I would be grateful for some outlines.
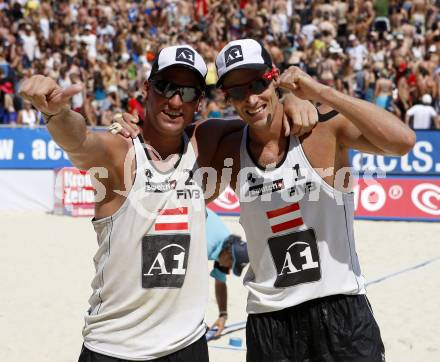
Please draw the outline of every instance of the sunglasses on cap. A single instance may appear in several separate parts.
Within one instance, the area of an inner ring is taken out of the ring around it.
[[[175,84],[166,80],[151,80],[150,82],[152,85],[155,92],[164,97],[168,99],[172,98],[178,91],[181,97],[183,102],[192,102],[198,100],[202,96],[203,92],[200,88],[196,87],[187,86],[183,86]]]
[[[241,101],[245,99],[248,95],[255,94],[260,94],[266,90],[269,86],[272,80],[279,74],[277,69],[275,67],[269,71],[263,74],[261,77],[246,84],[239,86],[223,89],[226,98],[237,101]]]

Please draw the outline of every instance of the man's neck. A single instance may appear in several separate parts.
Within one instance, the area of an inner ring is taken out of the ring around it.
[[[153,149],[149,149],[149,153],[150,157],[154,160],[166,160],[169,156],[179,154],[181,153],[182,145],[182,139],[183,135],[164,135],[156,131],[152,126],[145,122],[143,128],[143,136],[145,143],[149,145]]]
[[[256,145],[261,145],[263,147],[269,143],[277,143],[284,138],[283,116],[284,116],[283,110],[283,106],[280,102],[273,111],[275,112],[271,115],[271,119],[266,122],[265,126],[261,127],[249,127],[249,134],[250,142]]]
[[[264,167],[273,166],[279,163],[287,151],[288,139],[284,136],[283,121],[283,108],[281,103],[276,108],[271,122],[267,122],[266,127],[249,127],[249,137],[248,141],[249,151],[260,166]]]

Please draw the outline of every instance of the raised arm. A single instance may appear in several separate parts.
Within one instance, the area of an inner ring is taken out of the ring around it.
[[[321,111],[325,113],[332,109],[336,110],[341,114],[335,117],[340,125],[337,136],[339,143],[343,146],[361,150],[361,151],[387,155],[404,155],[412,148],[415,142],[415,133],[411,130],[393,114],[371,103],[349,96],[329,87],[319,83],[298,68],[292,66],[287,73],[281,77],[281,86],[290,90],[303,99],[309,99],[325,105]]]
[[[34,107],[41,111],[47,125],[47,128],[54,140],[61,148],[67,152],[72,163],[77,167],[81,169],[87,169],[97,166],[111,167],[114,160],[112,155],[121,149],[127,148],[127,142],[122,139],[103,132],[98,133],[92,132],[87,129],[84,117],[80,114],[71,110],[69,104],[71,97],[82,91],[82,86],[78,84],[73,85],[65,89],[60,88],[53,79],[39,75],[35,75],[23,83],[19,92],[22,97],[32,103]]]

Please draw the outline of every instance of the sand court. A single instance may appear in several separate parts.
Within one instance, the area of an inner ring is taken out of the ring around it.
[[[57,216],[41,213],[0,213],[0,361],[11,362],[64,362],[77,361],[82,341],[83,316],[88,307],[87,301],[91,293],[90,283],[94,272],[92,259],[97,247],[95,234],[89,219]],[[382,280],[368,286],[368,294],[385,343],[387,362],[436,362],[440,360],[440,258],[440,223],[355,221],[357,249],[366,281]],[[239,330],[209,343],[210,359],[214,362],[232,362],[245,361],[245,331]],[[247,293],[239,278],[230,276],[228,281],[229,313],[229,324],[246,321],[245,308]],[[206,322],[213,323],[218,315],[214,292],[214,280],[210,277],[210,296]],[[241,337],[243,341],[243,350],[230,349],[228,342],[230,337]],[[236,218],[224,218],[231,231],[243,235]]]

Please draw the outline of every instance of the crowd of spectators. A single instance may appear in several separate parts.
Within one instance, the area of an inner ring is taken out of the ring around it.
[[[63,87],[80,82],[84,85],[84,91],[73,98],[72,107],[84,114],[90,125],[109,125],[112,112],[125,110],[142,115],[142,83],[148,75],[156,53],[162,46],[188,42],[200,52],[208,64],[207,91],[199,117],[218,117],[231,115],[233,109],[224,102],[223,94],[216,89],[215,56],[226,42],[238,38],[249,37],[261,40],[270,51],[275,64],[281,71],[292,65],[298,66],[320,81],[339,90],[374,103],[396,114],[404,121],[410,122],[420,107],[414,110],[415,105],[430,107],[426,114],[436,115],[427,127],[439,126],[438,117],[440,110],[440,0],[403,1],[399,0],[242,0],[229,1],[213,0],[182,1],[178,0],[74,0],[70,1],[24,0],[0,0],[0,124],[40,124],[40,116],[18,96],[17,91],[21,82],[34,74],[43,74],[52,77]]]

